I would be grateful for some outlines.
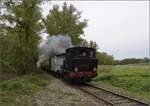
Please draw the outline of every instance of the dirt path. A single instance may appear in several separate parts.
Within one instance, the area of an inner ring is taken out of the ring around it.
[[[33,95],[34,101],[36,102],[36,106],[104,106],[103,102],[98,102],[94,99],[85,94],[81,91],[77,89],[75,89],[65,84],[59,79],[55,78],[51,76],[50,75],[50,80],[51,78],[49,85],[43,90],[42,90],[39,92]]]

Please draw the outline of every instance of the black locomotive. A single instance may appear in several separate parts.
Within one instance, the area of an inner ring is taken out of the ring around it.
[[[97,72],[98,60],[96,58],[96,50],[92,48],[84,47],[72,47],[74,48],[69,48],[67,49],[65,54],[60,54],[53,57],[47,62],[47,65],[45,64],[42,65],[42,67],[48,69],[49,71],[57,74],[63,78],[68,81],[75,82],[73,81],[80,82],[86,82],[90,81],[93,77],[97,76]]]

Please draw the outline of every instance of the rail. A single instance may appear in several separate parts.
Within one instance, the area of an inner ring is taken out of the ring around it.
[[[108,104],[112,106],[150,106],[149,104],[142,101],[138,100],[134,98],[129,97],[119,94],[115,92],[113,92],[109,90],[99,87],[96,86],[91,84],[85,84],[87,85],[80,87],[80,86],[77,88],[84,92],[98,99],[103,101]]]

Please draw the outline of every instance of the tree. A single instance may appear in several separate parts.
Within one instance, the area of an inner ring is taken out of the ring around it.
[[[102,52],[97,52],[97,57],[99,61],[99,64],[107,65],[111,65],[114,64],[114,57],[110,55],[106,54],[108,53]]]
[[[97,51],[98,47],[98,46],[96,42],[92,41],[90,41],[89,44],[89,46],[96,49]]]
[[[38,35],[38,34],[42,28],[40,21],[41,19],[41,14],[40,10],[39,5],[42,1],[42,0],[5,0],[7,1],[2,1],[2,5],[4,5],[4,7],[5,13],[4,11],[2,15],[1,13],[1,25],[5,34],[4,33],[1,35],[1,39],[5,39],[5,44],[4,42],[2,46],[3,46],[9,42],[11,45],[9,45],[13,48],[9,50],[7,56],[5,57],[9,57],[9,53],[11,55],[9,59],[9,61],[5,60],[11,64],[17,71],[17,72],[25,74],[26,73],[28,73],[36,68],[36,61],[35,61],[38,55],[38,51],[37,47],[39,38]],[[10,42],[8,40],[10,37]]]
[[[49,14],[48,14],[46,19],[44,20],[43,20],[46,26],[47,31],[50,36],[60,34],[68,35],[71,39],[73,44],[76,45],[80,45],[81,41],[82,41],[81,34],[85,34],[84,33],[83,29],[87,26],[87,20],[80,21],[81,16],[81,12],[78,11],[72,4],[68,6],[65,2],[62,7],[62,9],[60,9],[58,5],[54,5],[52,10],[50,10]]]
[[[80,44],[81,47],[89,47],[89,43],[86,39],[82,39],[82,42]]]

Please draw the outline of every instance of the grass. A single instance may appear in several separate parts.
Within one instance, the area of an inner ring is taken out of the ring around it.
[[[0,91],[1,89],[0,96],[1,96],[0,99],[0,106],[14,106],[18,105],[15,103],[17,103],[17,99],[22,97],[24,95],[29,95],[41,89],[47,85],[48,83],[48,76],[46,74],[40,73],[40,75],[38,74],[25,75],[25,76],[18,77],[14,80],[5,80],[0,82]]]
[[[147,65],[124,65],[110,66],[106,65],[108,66],[100,66],[100,67],[98,71],[98,78],[97,76],[94,80],[97,84],[104,85],[108,87],[112,88],[116,87],[128,93],[129,94],[134,95],[143,99],[147,101],[149,100],[150,96],[149,90],[150,84],[150,73],[149,66]]]

